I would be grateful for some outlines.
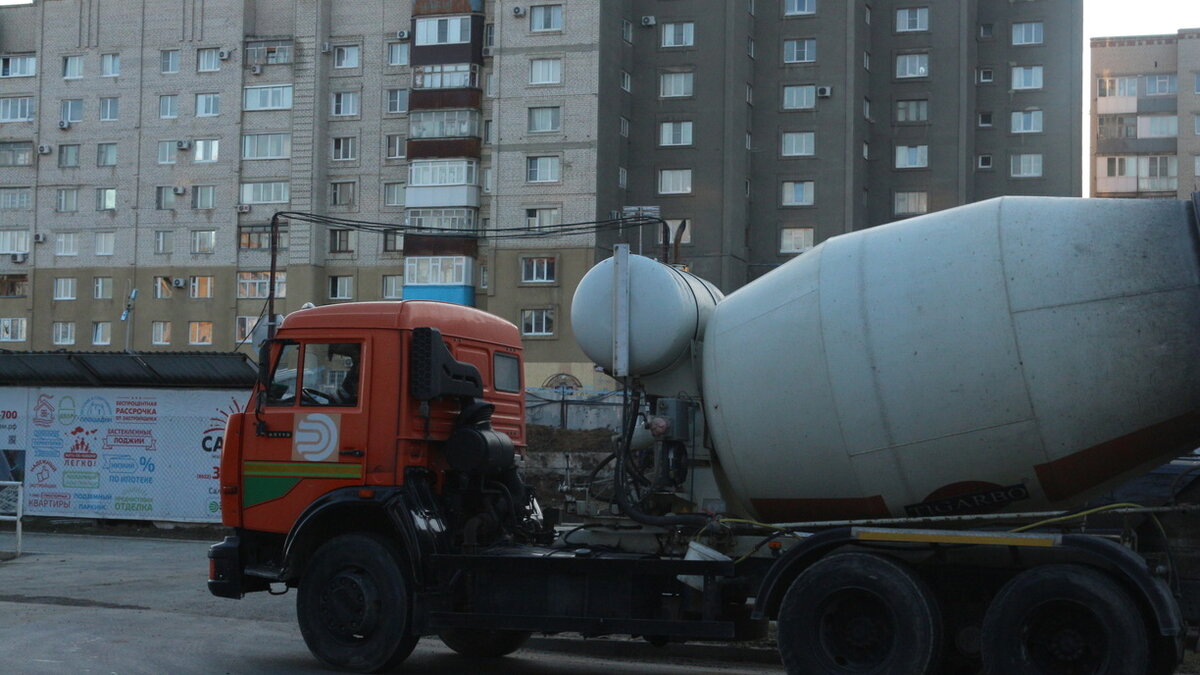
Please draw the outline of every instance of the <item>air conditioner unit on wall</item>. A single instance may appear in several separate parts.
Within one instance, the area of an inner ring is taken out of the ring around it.
[[[173,278],[171,281],[171,285],[175,288],[184,288],[186,285],[186,279],[182,278]]]
[[[11,255],[11,262],[18,264],[22,264],[26,262],[28,258],[28,253],[15,253]]]
[[[330,53],[332,50],[332,46],[330,42],[323,42],[321,48],[321,53]]]
[[[232,50],[218,50],[218,60],[229,60],[232,54]]]
[[[53,146],[46,144],[42,144],[38,146],[38,154],[43,155],[51,154],[53,150]]]
[[[190,150],[192,143],[190,140],[177,140],[176,143],[176,148],[179,150]]]
[[[832,86],[820,86],[816,88],[816,96],[820,98],[827,98],[831,97],[832,93]]]
[[[656,17],[651,15],[641,16],[641,25],[645,27],[651,27],[655,26],[657,22]]]
[[[262,66],[256,64],[251,66],[250,71],[251,75],[260,75],[262,72]]]
[[[526,8],[519,6],[515,6],[511,9],[514,16],[525,16],[526,12]]]
[[[47,239],[46,234],[42,233],[34,233],[33,236],[33,243],[44,243]]]
[[[397,31],[395,36],[397,40],[407,40],[410,36],[410,32],[407,30],[401,30]]]
[[[493,47],[482,47],[482,57],[491,57],[493,54]]]
[[[251,210],[251,205],[245,204],[240,204],[236,206],[237,213],[249,213]]]
[[[186,193],[186,188],[183,186],[174,186],[172,189],[173,194],[178,195],[182,195]]]
[[[67,120],[60,120],[58,123],[58,128],[65,130],[70,129],[71,125],[71,122]]]

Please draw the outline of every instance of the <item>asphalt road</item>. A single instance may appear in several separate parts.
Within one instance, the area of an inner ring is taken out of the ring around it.
[[[308,652],[294,622],[294,594],[273,597],[259,593],[239,601],[211,597],[205,588],[208,542],[79,535],[25,534],[23,556],[0,564],[0,673],[305,673],[324,672]],[[455,654],[433,637],[423,640],[401,670],[407,673],[507,673],[537,675],[720,673],[724,675],[784,672],[773,652],[763,649],[710,645],[673,645],[660,649],[636,640],[549,637],[532,639],[527,647],[502,660],[469,660]],[[11,531],[0,533],[0,552],[14,548]]]

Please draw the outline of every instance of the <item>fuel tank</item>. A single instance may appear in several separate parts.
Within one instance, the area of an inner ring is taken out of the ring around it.
[[[1200,275],[1196,224],[1189,205],[1181,201],[1002,197],[833,238],[719,301],[704,329],[701,382],[707,424],[732,500],[745,512],[771,522],[874,517],[943,515],[1070,506],[1200,444]]]

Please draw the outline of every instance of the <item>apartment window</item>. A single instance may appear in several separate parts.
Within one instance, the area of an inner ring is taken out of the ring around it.
[[[52,340],[54,345],[73,345],[75,342],[75,326],[74,322],[53,322],[52,327]]]
[[[521,282],[526,283],[552,283],[556,281],[556,259],[552,257],[527,257],[521,259]]]
[[[865,70],[870,71],[870,53],[865,51],[863,53],[863,66]]]
[[[1200,114],[1196,114],[1194,117],[1194,134],[1200,136]]]
[[[928,211],[928,193],[923,191],[913,191],[911,192],[896,192],[894,196],[894,207],[893,211],[894,215],[901,216],[924,214]]]
[[[102,97],[99,101],[99,117],[100,121],[116,121],[119,117],[119,99],[114,97]]]
[[[469,16],[453,16],[451,17],[421,18],[416,20],[414,41],[417,46],[468,43],[471,38],[471,21]]]
[[[1011,156],[1010,176],[1015,177],[1040,177],[1042,174],[1042,162],[1043,156],[1040,154],[1015,154]]]
[[[534,85],[549,84],[557,84],[561,83],[562,68],[562,63],[561,59],[555,58],[549,59],[534,59],[530,61],[530,72],[529,83]]]
[[[97,166],[115,166],[117,163],[117,143],[99,143],[97,146]]]
[[[259,225],[257,226],[239,226],[239,248],[251,250],[262,249],[270,249],[271,225]],[[277,250],[284,250],[288,248],[288,231],[285,225],[277,229]]]
[[[1137,86],[1137,77],[1098,78],[1097,87],[1098,97],[1136,97],[1138,89]],[[1200,86],[1196,89],[1200,94]]]
[[[151,325],[152,329],[151,343],[155,345],[169,345],[171,342],[171,322],[167,321],[153,321]]]
[[[389,89],[387,92],[387,113],[404,113],[408,111],[409,95],[409,89]]]
[[[353,277],[344,275],[333,275],[328,277],[329,287],[329,299],[334,300],[348,300],[353,299]]]
[[[249,64],[260,64],[264,65],[277,64],[287,64],[293,62],[293,44],[291,40],[270,40],[264,41],[250,42],[246,44],[244,61]]]
[[[468,259],[462,256],[419,256],[405,259],[405,285],[467,285],[471,283],[469,270]]]
[[[1136,175],[1136,168],[1133,161],[1129,161],[1133,158],[1121,157],[1108,157],[1106,163],[1106,177],[1127,177]]]
[[[173,119],[178,117],[178,95],[161,95],[159,98],[159,117],[162,119]]]
[[[334,47],[334,69],[358,68],[360,65],[360,47],[356,45],[345,45]]]
[[[93,277],[93,299],[112,299],[113,295],[113,277]]]
[[[994,83],[994,69],[990,68],[978,68],[976,72],[977,83],[984,84]]]
[[[196,117],[207,117],[218,116],[220,113],[220,93],[202,93],[196,95]]]
[[[27,296],[29,287],[28,275],[24,274],[6,274],[0,276],[0,297],[20,297]]]
[[[1177,137],[1178,133],[1178,119],[1177,115],[1157,115],[1144,117],[1144,121],[1145,132],[1142,137],[1151,138],[1156,138]]]
[[[0,97],[0,122],[28,121],[33,119],[33,114],[35,109],[32,97]]]
[[[476,111],[466,110],[450,110],[448,111],[435,111],[415,112],[410,116],[409,132],[412,137],[419,138],[479,137],[480,114]],[[531,111],[528,118],[532,121],[535,116],[541,117],[538,122],[546,122],[545,116],[540,114],[536,115]]]
[[[1177,94],[1177,76],[1173,74],[1167,75],[1152,75],[1146,77],[1146,96],[1167,95],[1173,95]]]
[[[619,132],[620,136],[627,138],[629,137],[630,129],[630,120],[622,116],[619,119]]]
[[[385,253],[394,252],[401,252],[403,249],[403,236],[401,232],[397,230],[392,229],[384,232],[383,241],[383,250]]]
[[[65,79],[78,79],[83,77],[83,68],[84,60],[82,56],[74,55],[63,57],[62,77]]]
[[[383,299],[401,299],[403,296],[403,275],[383,275],[383,284],[382,295]]]
[[[458,231],[471,232],[475,231],[474,210],[465,208],[438,208],[434,209],[409,209],[405,215],[410,227],[438,231]]]
[[[171,74],[179,72],[180,68],[180,54],[179,50],[162,50],[160,53],[160,72],[164,74]]]
[[[359,92],[338,92],[332,94],[331,107],[331,114],[334,116],[353,116],[359,113]]]
[[[403,135],[397,134],[391,134],[386,137],[386,158],[391,159],[404,158],[406,155],[406,141]]]
[[[119,54],[103,54],[101,57],[101,77],[117,77],[120,73],[120,58]]]
[[[74,123],[81,122],[83,118],[83,99],[66,99],[61,102],[60,109],[61,114],[60,118],[61,120]]]
[[[96,211],[116,210],[116,198],[117,192],[116,188],[98,188],[96,191]]]
[[[197,50],[197,72],[214,72],[219,71],[220,65],[219,54],[219,50],[215,48],[203,48]]]
[[[166,141],[159,141],[157,145],[157,162],[160,164],[175,164],[177,160],[177,142],[172,140]]]
[[[195,230],[190,233],[190,250],[192,254],[211,254],[215,252],[216,238],[216,230]]]
[[[242,158],[247,160],[256,159],[285,159],[290,157],[291,145],[291,133],[262,133],[260,134],[247,134],[243,136],[242,151]]]
[[[1043,87],[1043,70],[1042,66],[1031,66],[1021,67],[1012,67],[1012,88],[1016,90],[1039,89]]]
[[[546,231],[560,224],[561,211],[557,208],[530,208],[525,210],[526,222],[526,229],[533,231]]]
[[[808,109],[812,109],[815,105],[815,85],[787,85],[783,87],[783,109],[787,110]]]
[[[814,154],[815,138],[815,132],[784,132],[781,136],[781,154],[784,156],[810,156]]]
[[[929,56],[927,53],[905,54],[896,56],[896,78],[912,78],[925,77],[929,75],[929,71],[928,60]]]
[[[290,184],[286,181],[270,181],[266,182],[244,183],[241,186],[241,204],[258,204],[287,203],[290,198]]]
[[[213,297],[214,285],[214,276],[191,276],[189,282],[189,293],[191,298],[196,299],[208,299]]]
[[[1043,119],[1043,113],[1040,109],[1030,111],[1015,111],[1011,113],[1011,133],[1038,133],[1043,131],[1042,123]]]
[[[237,272],[237,297],[241,299],[259,299],[267,297],[270,289],[269,283],[270,277],[270,272]],[[286,271],[276,272],[275,281],[275,294],[277,298],[286,298]]]
[[[923,122],[928,120],[928,101],[924,99],[915,99],[913,100],[900,100],[896,102],[896,122],[900,123]]]
[[[26,340],[27,324],[27,319],[23,318],[0,318],[0,342],[21,342]]]
[[[32,192],[30,188],[22,187],[20,188],[0,188],[0,210],[29,210],[32,206]]]
[[[216,187],[211,185],[197,185],[192,187],[193,197],[193,208],[202,210],[215,208],[215,199]]]
[[[901,169],[908,168],[923,168],[928,166],[928,145],[916,145],[912,146],[898,145],[895,152],[895,168]]]
[[[391,43],[388,46],[388,65],[397,66],[408,65],[410,62],[410,47],[409,43],[403,42]]]
[[[219,155],[219,139],[198,139],[194,141],[193,162],[198,163],[213,162],[218,161]]]
[[[989,128],[993,126],[993,113],[985,111],[986,112],[979,112],[977,116],[977,125],[981,128]]]
[[[477,185],[478,169],[478,162],[473,160],[415,160],[409,164],[409,186],[464,185]]]
[[[929,8],[925,7],[918,7],[916,8],[906,8],[898,9],[896,13],[896,32],[903,32],[928,31]]]
[[[250,340],[260,321],[260,316],[237,316],[235,320],[235,341],[240,345]]]
[[[244,88],[243,107],[245,111],[291,109],[292,103],[293,89],[292,85],[269,85],[267,86],[253,86]]]
[[[109,231],[95,232],[94,241],[95,256],[111,256],[115,254],[116,233]]]
[[[536,5],[529,8],[530,22],[530,30],[535,32],[554,31],[562,30],[563,13],[563,9],[562,5],[554,4],[556,5]]]
[[[618,167],[618,187],[623,189],[627,188],[628,179],[627,170],[625,167]]]
[[[631,92],[632,82],[632,78],[629,72],[622,70],[619,76],[619,85],[622,90],[626,92]]]
[[[784,41],[784,53],[783,57],[784,63],[795,63],[814,62],[816,58],[816,39],[788,39]]]
[[[528,131],[532,133],[547,132],[555,132],[560,130],[561,112],[560,107],[537,107],[528,109]]]
[[[786,181],[782,183],[782,205],[787,206],[813,205],[814,201],[815,185],[813,181]]]
[[[981,40],[991,40],[994,36],[994,24],[990,23],[980,23],[978,29],[978,35]]]
[[[191,321],[189,324],[189,345],[212,345],[213,325],[211,321]]]
[[[685,97],[693,95],[693,73],[689,72],[660,73],[660,97]]]
[[[405,200],[405,193],[406,185],[403,183],[384,183],[384,206],[400,207],[404,206]]]
[[[632,44],[633,40],[633,25],[628,19],[622,19],[621,24],[621,35],[623,40],[628,43]]]
[[[18,56],[8,56],[0,57],[0,78],[33,77],[36,73],[36,57],[31,55],[22,55]]]
[[[863,118],[871,122],[874,121],[871,114],[871,101],[869,97],[864,97],[863,102]]]
[[[92,322],[92,344],[98,346],[111,345],[111,322],[107,321],[99,321],[97,322]]]
[[[658,171],[658,194],[690,194],[692,191],[692,169],[663,169]]]
[[[793,254],[805,252],[813,247],[814,233],[814,228],[783,228],[781,231],[780,244],[780,254]]]
[[[59,277],[54,280],[53,300],[76,300],[77,285],[76,278],[72,277]]]
[[[29,230],[10,230],[0,230],[0,254],[23,253],[29,252]]]
[[[815,13],[816,0],[785,0],[784,5],[784,14],[787,16],[813,14]]]
[[[684,146],[692,144],[692,136],[693,122],[689,121],[679,121],[675,122],[664,122],[660,124],[660,146]]]
[[[1043,44],[1043,22],[1018,22],[1013,24],[1012,29],[1012,43],[1014,46],[1021,45]]]
[[[356,183],[352,181],[339,181],[330,183],[330,204],[334,206],[349,206],[354,204],[356,199]]]
[[[78,233],[72,232],[60,232],[55,234],[55,256],[78,256]]]
[[[173,297],[173,281],[171,277],[163,276],[156,276],[154,279],[154,297],[157,299],[168,299]]]
[[[27,166],[32,165],[33,147],[31,142],[19,141],[17,142],[0,142],[0,166]]]
[[[479,82],[479,72],[477,64],[455,64],[426,65],[415,67],[413,75],[413,88],[421,89],[456,88],[477,87]],[[488,87],[488,96],[495,96],[494,89],[494,74],[489,76]]]
[[[555,182],[560,180],[560,158],[557,156],[535,156],[526,158],[527,172],[526,180],[529,182]]]
[[[78,211],[78,188],[61,188],[57,190],[56,211],[61,212],[74,212]]]
[[[168,254],[172,252],[173,248],[173,233],[170,231],[160,231],[154,231],[155,254]]]
[[[694,43],[694,22],[674,22],[672,23],[663,23],[661,31],[661,47],[677,47],[692,46]]]
[[[65,144],[58,147],[58,166],[64,168],[79,167],[80,146],[77,144]]]
[[[554,333],[554,325],[555,313],[553,309],[522,309],[521,314],[522,336],[552,336]]]
[[[174,186],[156,186],[156,204],[155,208],[158,210],[174,210],[176,206],[176,196],[174,192]]]
[[[336,137],[332,139],[332,160],[338,161],[357,160],[357,137]]]

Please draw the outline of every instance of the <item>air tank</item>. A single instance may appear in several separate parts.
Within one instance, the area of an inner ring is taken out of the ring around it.
[[[728,485],[742,509],[768,521],[935,515],[1068,506],[1200,444],[1200,297],[1196,225],[1187,203],[1170,200],[1097,200],[1007,196],[833,238],[734,293],[718,305],[707,324],[703,348],[703,394],[708,426]]]

